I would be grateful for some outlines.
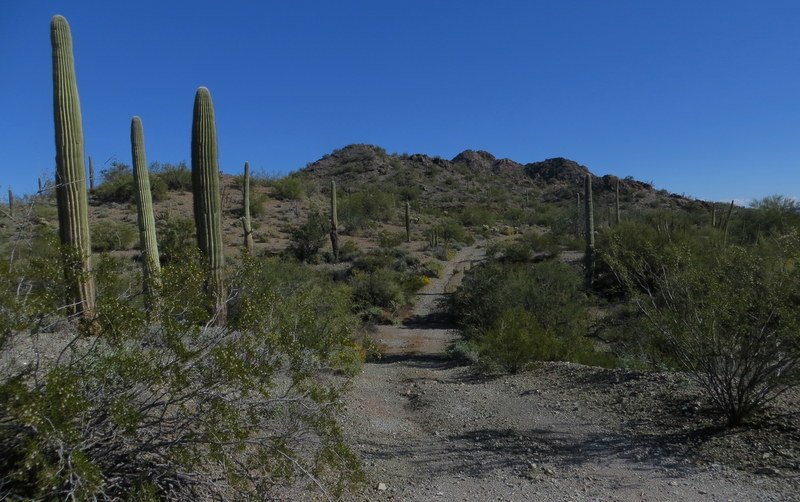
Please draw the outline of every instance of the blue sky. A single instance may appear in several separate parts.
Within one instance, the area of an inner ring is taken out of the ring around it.
[[[132,2],[0,0],[0,194],[34,192],[37,178],[53,176],[54,150],[49,22],[53,14],[63,14],[71,24],[87,154],[100,166],[113,157],[130,165],[130,119],[139,114],[144,125],[148,161],[189,162],[192,104],[197,86],[209,87],[216,109],[221,169],[238,174],[247,160],[256,171],[283,175],[350,143],[373,143],[391,152],[421,153],[451,158],[466,149],[481,149],[525,164],[561,155],[585,165],[594,173],[634,177],[670,191],[708,200],[747,200],[777,193],[800,198],[800,1],[493,0],[228,1],[224,2],[148,0]]]

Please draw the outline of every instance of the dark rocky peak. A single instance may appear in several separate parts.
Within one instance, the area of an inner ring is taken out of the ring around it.
[[[577,185],[583,183],[586,174],[591,174],[587,167],[581,165],[574,161],[560,157],[557,157],[538,162],[527,164],[524,167],[525,173],[533,179],[547,182],[555,180],[563,180]]]
[[[342,163],[376,160],[383,158],[387,156],[385,149],[380,147],[368,144],[351,144],[337,150],[334,150],[330,155],[322,158],[331,157]]]
[[[501,172],[499,173],[512,174],[519,173],[524,166],[512,160],[507,158],[495,160],[492,164],[492,171],[496,173]]]
[[[458,163],[463,164],[472,169],[481,169],[488,170],[492,168],[497,159],[490,153],[482,150],[476,151],[468,149],[458,155],[452,159],[452,163]]]

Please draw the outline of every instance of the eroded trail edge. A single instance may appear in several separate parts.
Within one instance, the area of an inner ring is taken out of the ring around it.
[[[352,495],[351,500],[452,501],[488,501],[640,500],[655,501],[800,500],[784,482],[735,470],[719,463],[703,464],[672,451],[657,434],[652,437],[632,432],[638,416],[626,416],[626,400],[647,393],[679,393],[682,380],[657,375],[637,382],[630,374],[563,363],[548,363],[524,374],[490,379],[475,376],[469,367],[461,366],[447,356],[446,348],[455,335],[438,308],[438,300],[457,286],[465,270],[481,259],[483,251],[475,246],[461,249],[454,260],[447,264],[444,275],[422,290],[411,316],[400,326],[383,326],[371,337],[385,348],[385,356],[379,363],[367,363],[348,394],[343,426],[352,448],[362,457],[369,482],[362,493]]]

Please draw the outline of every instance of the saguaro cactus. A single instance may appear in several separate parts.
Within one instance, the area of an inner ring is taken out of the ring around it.
[[[334,180],[331,180],[331,227],[330,236],[332,245],[333,257],[335,264],[339,259],[338,227],[337,203],[336,192],[336,185]]]
[[[95,304],[95,288],[91,270],[91,253],[86,186],[86,173],[84,161],[84,144],[80,106],[75,74],[71,34],[68,22],[64,17],[57,15],[52,18],[50,27],[52,51],[54,111],[56,154],[56,192],[59,222],[59,235],[65,250],[64,263],[65,276],[70,288],[72,311],[85,317],[92,314]]]
[[[406,242],[411,242],[411,234],[410,219],[411,217],[410,202],[406,200],[405,207],[405,220],[406,238]]]
[[[244,167],[243,194],[243,213],[242,224],[244,236],[244,244],[248,252],[252,253],[254,244],[253,239],[253,234],[251,222],[250,205],[250,169],[249,162],[245,162]]]
[[[196,92],[193,113],[192,142],[192,169],[193,205],[198,245],[207,260],[207,269],[206,288],[214,303],[213,312],[219,325],[224,322],[227,315],[226,290],[224,283],[224,255],[221,228],[221,203],[219,183],[218,151],[214,109],[209,90],[204,87],[199,87]]]
[[[150,184],[145,152],[143,128],[141,120],[138,116],[133,116],[131,123],[131,136],[134,189],[136,203],[140,241],[140,246],[142,250],[142,261],[144,289],[148,305],[151,310],[157,308],[159,291],[161,284],[161,272],[159,254],[157,242]]]
[[[10,188],[8,191],[8,209],[9,217],[13,218],[14,216],[14,199],[13,192]]]
[[[93,191],[95,187],[95,173],[93,161],[91,156],[88,157],[89,171],[89,191]]]
[[[595,239],[594,218],[592,194],[592,185],[591,174],[586,174],[584,186],[585,214],[585,222],[586,244],[585,258],[586,280],[587,286],[591,287],[594,278],[595,250]]]
[[[620,185],[619,180],[617,178],[615,188],[615,201],[616,219],[616,223],[618,226],[621,222],[620,204],[619,187]]]

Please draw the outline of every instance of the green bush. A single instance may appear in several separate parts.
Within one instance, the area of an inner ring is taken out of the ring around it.
[[[92,193],[99,202],[118,202],[123,203],[135,201],[133,173],[130,166],[118,162],[114,162],[110,168],[102,171],[103,177],[103,183],[97,185]],[[154,202],[164,200],[167,193],[167,183],[159,177],[149,172],[152,199]]]
[[[325,243],[329,233],[330,225],[327,217],[320,213],[315,211],[310,213],[307,220],[302,226],[291,229],[291,239],[290,250],[297,259],[301,261],[310,261],[314,258]]]
[[[138,239],[138,228],[132,224],[105,220],[101,220],[92,226],[91,231],[92,250],[101,252],[110,251],[129,250]]]
[[[11,499],[42,500],[207,500],[288,498],[287,486],[320,490],[334,498],[361,478],[359,464],[346,445],[336,420],[346,379],[319,378],[324,371],[352,370],[361,354],[348,339],[357,322],[349,310],[349,290],[295,267],[272,261],[247,260],[233,272],[234,290],[242,293],[232,300],[230,326],[209,327],[203,305],[203,268],[196,253],[180,263],[164,269],[163,311],[151,323],[129,296],[102,295],[94,321],[88,325],[40,323],[54,315],[49,304],[37,301],[39,287],[48,288],[49,275],[20,294],[9,287],[19,283],[24,268],[1,269],[0,316],[18,321],[3,324],[5,345],[15,345],[20,362],[4,365],[0,378],[2,494]],[[36,355],[40,359],[37,365],[22,364]],[[36,334],[52,325],[58,331]]]
[[[396,209],[394,197],[388,193],[374,189],[368,189],[362,192],[353,193],[339,199],[338,217],[340,222],[348,232],[369,228],[379,222],[389,222],[395,218]]]
[[[534,360],[566,360],[584,363],[614,365],[614,358],[597,352],[591,339],[586,337],[590,319],[587,299],[582,290],[582,279],[580,271],[565,264],[553,261],[534,263],[494,262],[470,269],[460,288],[446,299],[448,310],[459,327],[465,340],[473,345],[484,367],[509,371],[518,371]]]
[[[272,194],[276,199],[283,200],[299,200],[306,196],[309,190],[307,182],[301,178],[297,176],[288,175],[288,176],[270,181],[270,184],[273,190]]]
[[[166,264],[177,259],[195,247],[195,223],[193,218],[187,217],[173,217],[163,214],[157,221],[157,230],[159,241],[159,251],[161,255],[162,264]]]
[[[158,183],[163,183],[168,191],[175,191],[192,192],[192,184],[191,173],[186,163],[183,161],[176,165],[168,163],[162,164],[155,162],[151,163],[149,171],[154,178],[151,178],[151,185],[154,180],[159,180]]]
[[[645,335],[648,342],[644,345],[647,353],[663,351],[659,358],[687,371],[701,386],[731,426],[738,425],[800,381],[800,314],[797,308],[800,288],[800,270],[796,266],[800,241],[795,234],[787,234],[776,240],[768,240],[753,246],[718,245],[709,249],[709,243],[686,238],[657,245],[647,241],[638,241],[638,247],[630,247],[612,238],[603,253],[604,259],[629,294],[642,316],[640,336]]]

